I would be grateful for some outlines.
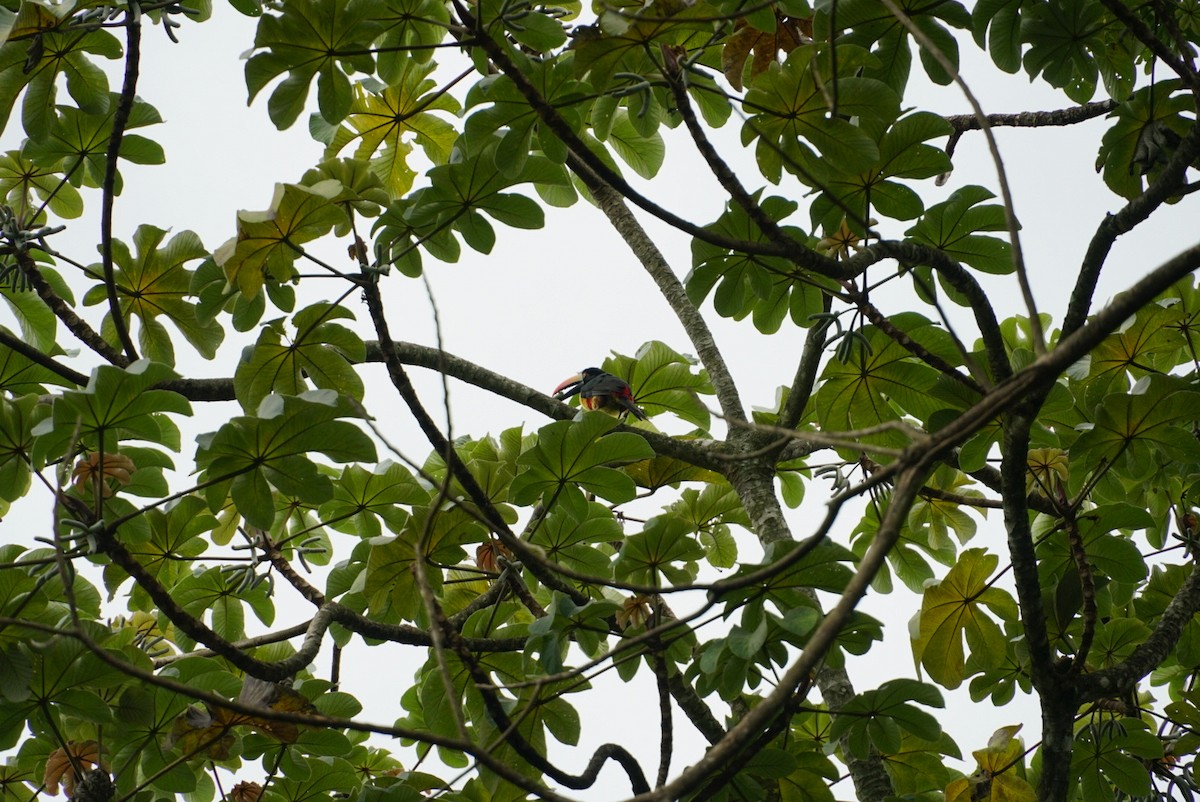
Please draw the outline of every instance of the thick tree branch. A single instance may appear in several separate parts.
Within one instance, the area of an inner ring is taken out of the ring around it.
[[[95,352],[109,362],[120,367],[125,367],[131,362],[126,356],[112,347],[57,294],[45,279],[36,263],[28,253],[18,249],[14,254],[23,273],[39,297],[71,332],[76,337]]]
[[[1118,664],[1079,677],[1077,686],[1080,700],[1086,702],[1107,698],[1121,698],[1134,691],[1138,683],[1165,660],[1178,643],[1186,627],[1200,609],[1200,573],[1194,566],[1179,591],[1170,602],[1148,638],[1136,647],[1130,656]]]
[[[1100,274],[1113,245],[1118,237],[1128,232],[1146,220],[1169,199],[1178,193],[1185,183],[1185,175],[1188,168],[1200,153],[1200,124],[1195,124],[1183,139],[1163,170],[1141,195],[1130,201],[1116,213],[1106,215],[1099,225],[1090,242],[1080,267],[1073,292],[1063,319],[1062,334],[1066,336],[1077,330],[1087,318]]]
[[[1118,106],[1116,100],[1108,100],[1090,102],[1083,105],[1048,111],[1030,111],[1008,114],[986,114],[984,119],[989,127],[1058,127],[1072,125],[1087,121],[1111,112]],[[982,123],[975,114],[949,115],[944,118],[953,128],[956,133],[982,129]]]
[[[0,344],[24,356],[32,362],[49,370],[61,378],[77,386],[86,386],[89,377],[62,364],[3,329],[0,329]]]

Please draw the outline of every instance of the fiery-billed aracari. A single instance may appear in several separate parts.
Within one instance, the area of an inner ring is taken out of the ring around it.
[[[629,385],[618,377],[594,367],[590,367],[562,382],[554,391],[554,397],[563,400],[578,393],[582,408],[589,410],[604,410],[622,417],[627,413],[645,421],[648,416],[636,405]]]

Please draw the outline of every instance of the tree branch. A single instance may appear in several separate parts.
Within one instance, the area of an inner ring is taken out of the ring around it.
[[[30,255],[24,250],[16,249],[14,254],[26,278],[39,297],[75,336],[95,352],[109,362],[120,367],[125,367],[131,362],[125,355],[115,349],[82,319],[73,310],[51,287]]]
[[[623,202],[622,194],[607,183],[586,164],[572,154],[567,163],[586,185],[601,210],[659,288],[660,292],[682,325],[705,368],[708,372],[723,414],[727,419],[745,421],[746,417],[737,388],[709,327],[657,246]]]
[[[0,329],[0,344],[20,354],[36,364],[48,369],[61,378],[77,386],[85,386],[88,382],[88,376],[58,362],[10,333],[6,330]]]
[[[1141,195],[1130,201],[1115,214],[1106,214],[1093,236],[1084,257],[1063,321],[1062,336],[1069,335],[1083,325],[1089,311],[1101,271],[1117,238],[1143,222],[1166,201],[1175,195],[1184,184],[1187,169],[1200,153],[1200,124],[1195,124],[1183,139],[1163,170]]]
[[[102,186],[101,237],[100,247],[106,291],[110,313],[116,335],[130,361],[136,360],[138,355],[122,313],[114,276],[112,232],[117,167],[123,135],[130,116],[135,98],[140,62],[141,22],[142,11],[136,0],[130,1],[125,15],[126,45],[124,82],[113,117],[113,124],[106,153],[106,167]]]

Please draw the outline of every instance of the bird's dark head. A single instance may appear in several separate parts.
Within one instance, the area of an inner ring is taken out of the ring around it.
[[[579,392],[583,385],[605,372],[600,369],[595,367],[589,367],[580,371],[579,373],[568,378],[562,382],[555,388],[553,395],[556,399],[563,400]]]

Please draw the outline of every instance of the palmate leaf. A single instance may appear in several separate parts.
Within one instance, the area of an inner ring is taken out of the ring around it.
[[[1119,503],[1099,506],[1080,513],[1077,522],[1078,532],[1089,563],[1096,574],[1119,582],[1136,583],[1145,579],[1148,569],[1137,545],[1128,535],[1112,534],[1118,530],[1130,531],[1148,529],[1155,525],[1154,519],[1147,510],[1129,504]],[[1058,584],[1066,573],[1074,569],[1074,562],[1065,534],[1055,534],[1040,543],[1037,550],[1039,575],[1047,588]]]
[[[361,402],[364,390],[362,380],[352,363],[365,361],[366,345],[352,330],[333,322],[339,319],[353,319],[353,313],[345,307],[319,302],[296,313],[292,320],[296,333],[286,342],[283,320],[276,320],[262,326],[257,343],[243,355],[234,376],[235,393],[244,411],[253,411],[269,394],[297,395],[310,388],[310,383],[319,389],[331,389]]]
[[[851,753],[859,757],[866,757],[872,750],[884,754],[894,754],[900,750],[903,742],[903,733],[907,732],[926,741],[934,741],[941,736],[941,726],[933,715],[916,707],[911,703],[940,708],[945,706],[941,693],[934,686],[911,679],[900,678],[885,682],[877,689],[860,693],[836,712],[831,730],[831,737],[840,740],[844,737]]]
[[[869,326],[862,330],[865,346],[852,348],[847,361],[831,360],[823,372],[821,385],[813,400],[818,422],[823,430],[829,433],[865,428],[900,419],[901,410],[923,420],[942,405],[929,394],[938,379],[936,371],[914,360],[912,354],[875,327]],[[945,333],[933,328],[929,321],[915,314],[893,316],[892,322],[919,342],[924,339],[923,332],[932,336]],[[899,432],[887,432],[872,436],[871,441],[902,446],[908,438]]]
[[[35,164],[53,170],[70,170],[67,178],[75,186],[101,187],[107,168],[107,155],[117,98],[114,94],[109,105],[102,113],[91,113],[74,107],[59,107],[48,136],[26,140],[21,153]],[[165,153],[159,144],[143,136],[127,132],[163,122],[155,107],[139,99],[134,99],[119,151],[120,157],[135,164],[161,164],[165,162]],[[120,194],[124,183],[118,171],[114,184],[114,194]]]
[[[696,562],[705,556],[704,550],[693,537],[691,528],[685,521],[669,516],[656,516],[647,522],[642,532],[625,538],[613,569],[614,576],[620,580],[637,584],[658,585],[665,579],[668,583],[683,584],[694,580],[697,572]]]
[[[417,545],[425,537],[424,558],[428,561],[426,575],[434,594],[441,593],[444,571],[436,565],[452,565],[464,559],[463,543],[483,542],[487,534],[485,528],[461,508],[431,511],[428,507],[415,508],[401,532],[394,538],[381,538],[371,541],[363,590],[367,603],[367,611],[374,620],[391,622],[425,620],[425,609],[413,572],[413,564],[418,558]]]
[[[1167,79],[1136,91],[1112,113],[1117,120],[1103,135],[1096,162],[1097,170],[1102,170],[1105,184],[1119,196],[1130,199],[1140,196],[1147,180],[1153,180],[1166,164],[1179,141],[1190,129],[1192,122],[1187,115],[1194,107],[1179,81]]]
[[[28,457],[32,450],[33,440],[32,428],[39,418],[44,416],[46,408],[38,403],[38,397],[33,394],[12,398],[0,395],[0,502],[12,502],[24,496],[30,485],[32,470],[28,462]]]
[[[1014,270],[1009,243],[999,238],[980,235],[974,232],[1006,230],[1007,226],[1002,206],[994,204],[979,205],[994,196],[989,190],[978,186],[967,186],[955,191],[948,200],[928,208],[917,224],[905,232],[907,236],[922,244],[939,249],[951,258],[987,273],[1006,274]]]
[[[198,496],[185,496],[168,508],[148,510],[145,514],[149,537],[136,543],[138,559],[148,573],[164,586],[173,587],[183,577],[191,573],[192,560],[205,552],[209,544],[203,534],[215,528],[219,521],[207,511],[204,500]],[[120,586],[131,578],[126,572],[113,563],[104,568],[105,587],[112,596]],[[136,610],[153,611],[157,608],[144,589],[135,584],[130,593],[130,608]],[[127,535],[122,532],[123,543]]]
[[[295,275],[294,262],[298,256],[297,247],[322,236],[347,220],[345,211],[334,202],[343,192],[343,185],[333,178],[309,186],[277,183],[270,209],[260,212],[239,211],[238,216],[238,234],[214,251],[215,263],[222,268],[228,281],[249,298],[254,298],[260,292],[268,275],[278,282],[291,281]]]
[[[223,328],[213,320],[197,318],[195,304],[189,301],[193,272],[184,266],[188,262],[203,259],[208,255],[198,236],[190,231],[179,232],[160,248],[168,232],[150,225],[142,225],[135,231],[133,242],[136,252],[132,253],[124,242],[116,239],[113,243],[114,277],[123,318],[127,321],[136,316],[143,323],[139,332],[143,353],[165,364],[174,364],[174,346],[163,328],[150,325],[160,316],[167,317],[192,345],[206,358],[213,358],[224,336]],[[93,305],[107,302],[107,289],[101,283],[84,294],[83,304]],[[94,275],[103,275],[102,266],[96,263],[90,269]]]
[[[376,461],[374,443],[355,424],[339,419],[357,414],[338,403],[338,394],[331,390],[315,390],[296,396],[269,396],[263,400],[255,416],[240,416],[233,418],[216,431],[198,437],[197,465],[201,472],[201,480],[214,482],[206,491],[211,510],[221,509],[228,494],[245,520],[254,527],[270,528],[275,516],[274,489],[309,503],[322,503],[332,497],[332,482],[309,457],[316,451],[336,462]]]
[[[697,394],[710,394],[714,392],[703,368],[696,374],[692,373],[694,361],[678,353],[660,341],[651,341],[639,348],[634,357],[615,356],[604,361],[603,369],[626,380],[630,385],[637,403],[652,415],[660,411],[671,412],[706,431],[710,424],[710,413]]]
[[[57,170],[35,164],[16,150],[0,154],[0,195],[18,218],[33,223],[44,221],[44,214],[35,220],[31,215],[44,203],[52,214],[65,219],[75,219],[83,213],[83,200],[78,190]]]
[[[1085,798],[1099,800],[1114,799],[1113,787],[1131,797],[1148,796],[1151,791],[1151,779],[1148,767],[1150,760],[1163,757],[1163,742],[1140,719],[1130,717],[1120,719],[1120,727],[1081,727],[1076,734],[1071,767],[1072,774],[1077,778]]]
[[[499,138],[499,143],[492,153],[497,169],[508,175],[514,175],[523,169],[532,151],[539,150],[559,164],[566,159],[565,147],[558,137],[538,124],[538,116],[512,81],[505,76],[496,76],[477,83],[467,94],[466,107],[476,109],[467,119],[464,126],[464,137],[473,149],[485,148],[493,138]],[[525,64],[527,78],[547,103],[553,105],[576,132],[582,130],[582,115],[587,111],[587,100],[592,93],[588,84],[578,80],[570,59],[556,59],[552,61],[532,61]]]
[[[23,2],[9,32],[10,39],[0,47],[0,132],[12,117],[11,110],[18,95],[25,91],[21,117],[26,134],[31,138],[41,139],[49,135],[54,119],[59,78],[65,76],[68,93],[82,111],[92,114],[104,114],[109,110],[110,96],[107,74],[89,59],[87,54],[99,55],[109,59],[120,58],[123,49],[118,40],[107,30],[93,28],[89,30],[71,27],[57,13],[68,14],[78,6]],[[33,43],[40,38],[40,54],[32,50]]]
[[[919,633],[912,643],[914,655],[935,682],[949,689],[958,688],[964,677],[965,658],[962,639],[965,634],[973,656],[994,656],[998,661],[1005,653],[1006,639],[1001,629],[983,609],[985,605],[1006,620],[1015,619],[1017,615],[1016,604],[1007,591],[988,585],[988,580],[998,564],[998,558],[982,549],[969,549],[961,553],[956,563],[943,580],[926,588],[919,618]]]
[[[334,497],[320,508],[321,519],[335,530],[364,537],[376,537],[382,534],[381,519],[391,532],[399,532],[409,517],[409,512],[402,507],[428,503],[429,493],[404,466],[387,461],[370,470],[356,464],[344,467],[341,477],[334,484]]]
[[[1068,449],[1071,465],[1102,465],[1127,469],[1135,479],[1145,478],[1156,470],[1160,461],[1169,460],[1194,464],[1200,461],[1200,444],[1190,432],[1200,393],[1180,388],[1181,383],[1172,376],[1154,375],[1140,383],[1131,394],[1107,395],[1095,411],[1093,428],[1082,433]],[[1073,491],[1086,480],[1086,471],[1072,471],[1070,487]]]
[[[379,48],[376,56],[378,77],[386,84],[396,84],[400,76],[412,62],[421,63],[428,62],[436,52],[435,46],[447,37],[450,25],[449,6],[438,0],[390,0],[383,7],[375,6],[372,10],[372,16],[382,27],[384,32],[378,41]]]
[[[857,173],[867,169],[880,158],[878,146],[870,135],[846,119],[861,117],[895,119],[899,114],[899,98],[891,88],[872,78],[838,77],[838,117],[830,116],[830,96],[826,90],[827,76],[818,77],[812,48],[801,48],[792,51],[782,66],[773,66],[755,80],[744,101],[747,111],[754,112],[742,130],[742,140],[745,145],[757,139],[756,157],[764,176],[777,184],[784,166],[800,175],[820,172],[820,162],[810,149],[809,144],[835,169],[848,173]]]
[[[530,156],[518,173],[510,174],[498,167],[494,155],[501,142],[491,139],[482,150],[457,162],[434,167],[427,173],[432,186],[415,192],[405,220],[418,231],[435,230],[450,226],[470,248],[489,254],[497,238],[493,227],[484,215],[510,226],[525,229],[538,229],[544,225],[544,211],[537,202],[523,194],[503,191],[519,184],[566,185],[570,183],[562,167],[541,156]]]
[[[177,377],[167,366],[140,359],[126,368],[104,365],[94,369],[86,389],[65,391],[54,399],[52,415],[34,427],[33,433],[36,437],[33,454],[35,464],[44,464],[46,460],[60,458],[79,441],[92,450],[116,451],[118,440],[134,439],[160,444],[174,450],[179,448],[179,430],[166,414],[191,415],[191,406],[183,396],[171,391],[152,388],[163,381]]]
[[[297,0],[283,5],[280,14],[263,14],[255,38],[256,53],[246,62],[245,74],[250,102],[271,81],[286,72],[288,76],[275,87],[268,102],[268,112],[273,123],[281,130],[291,126],[305,107],[312,80],[316,77],[318,106],[322,117],[330,124],[339,124],[350,111],[352,96],[350,81],[340,64],[345,63],[348,69],[369,74],[375,69],[370,44],[383,28],[373,17],[374,4],[365,0]]]
[[[311,118],[310,127],[316,137],[327,144],[326,158],[335,156],[357,140],[354,158],[369,162],[393,199],[402,196],[410,190],[416,173],[407,162],[413,143],[421,147],[426,157],[436,165],[447,162],[457,133],[451,123],[433,112],[442,112],[452,117],[460,111],[459,103],[447,93],[434,91],[438,84],[429,77],[435,65],[408,59],[388,86],[377,86],[364,82],[354,86],[352,102],[344,124],[335,127],[316,114]]]
[[[699,304],[711,293],[714,309],[721,315],[739,320],[751,315],[756,328],[763,333],[775,333],[786,318],[802,328],[814,324],[813,315],[823,310],[823,296],[820,280],[810,276],[801,277],[786,259],[749,255],[692,239],[693,268],[685,280],[686,291],[694,303]],[[754,242],[765,241],[765,236],[739,205],[730,203],[719,219],[706,228],[731,239]],[[798,203],[774,195],[760,200],[757,192],[755,196],[765,214],[774,221],[782,221],[796,211]],[[810,239],[799,229],[785,225],[784,232],[801,242]]]
[[[874,211],[902,221],[917,218],[925,209],[919,196],[910,188],[893,180],[899,178],[922,179],[948,172],[951,168],[950,160],[940,148],[925,143],[929,140],[950,134],[949,124],[940,116],[925,112],[918,112],[900,118],[878,134],[879,160],[866,171],[851,175],[833,173],[822,176],[818,182],[823,192],[809,209],[813,226],[824,225],[827,230],[835,230],[850,208],[863,220],[871,218]]]
[[[594,501],[577,507],[558,504],[528,539],[531,543],[545,550],[547,558],[589,575],[606,578],[611,575],[611,547],[604,544],[621,542],[625,532],[610,510]]]
[[[1098,70],[1092,54],[1103,51],[1106,45],[1102,37],[1107,15],[1102,5],[1083,0],[1061,0],[1055,3],[1030,6],[1023,18],[1022,38],[1030,43],[1024,57],[1024,65],[1031,79],[1041,74],[1048,83],[1063,90],[1074,102],[1082,104],[1091,100],[1097,84]]]
[[[1129,388],[1129,377],[1137,379],[1152,373],[1169,372],[1178,362],[1177,357],[1185,342],[1184,338],[1186,307],[1180,304],[1165,305],[1152,304],[1143,307],[1117,331],[1105,338],[1090,354],[1088,360],[1088,398],[1101,399],[1110,392],[1126,392]]]
[[[615,503],[633,500],[637,488],[630,477],[613,466],[650,458],[655,454],[643,438],[628,432],[608,432],[619,424],[616,419],[601,412],[584,412],[575,421],[559,421],[540,428],[537,444],[519,457],[518,464],[526,468],[514,478],[510,487],[510,498],[516,504],[530,504],[540,497],[549,499],[566,486],[577,486]]]

